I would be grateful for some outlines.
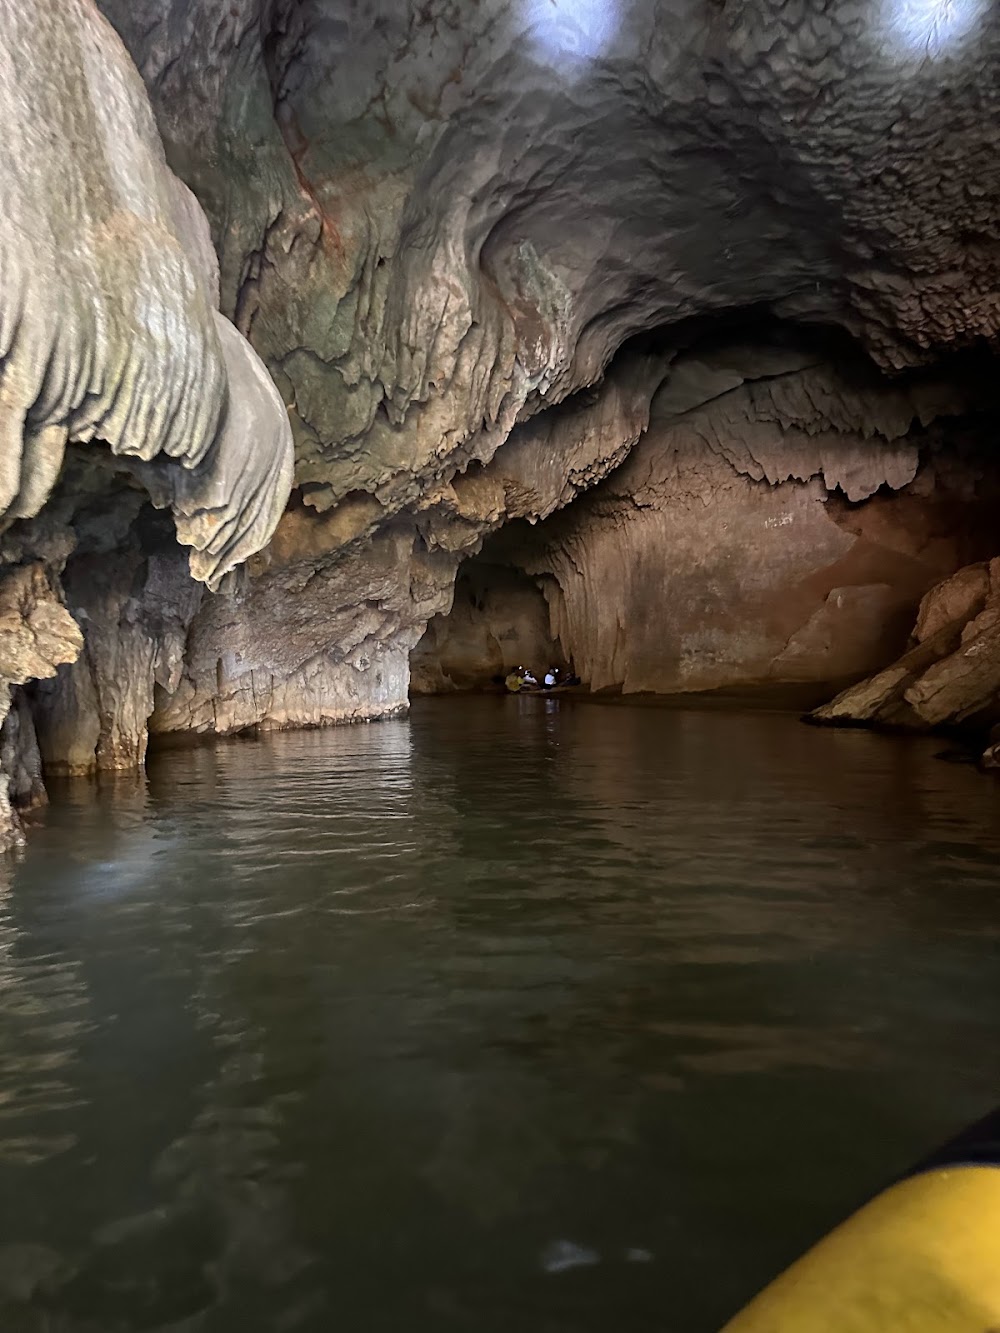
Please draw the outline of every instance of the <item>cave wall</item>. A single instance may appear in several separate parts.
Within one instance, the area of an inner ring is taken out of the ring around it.
[[[190,626],[179,680],[172,690],[158,689],[150,728],[155,733],[223,734],[252,727],[306,726],[391,716],[407,707],[410,690],[410,654],[430,621],[452,607],[456,570],[487,534],[515,517],[537,521],[565,506],[619,464],[647,424],[651,397],[667,372],[669,354],[629,348],[610,367],[600,386],[513,426],[506,441],[487,464],[476,464],[428,489],[418,504],[388,520],[378,500],[360,491],[320,514],[297,491],[266,549],[248,562],[245,581],[235,594],[204,598]]]
[[[527,569],[547,575],[553,631],[563,639],[590,687],[659,692],[704,690],[757,684],[813,682],[837,685],[878,669],[903,649],[923,593],[962,564],[971,546],[940,521],[942,513],[954,512],[947,495],[935,494],[929,470],[920,476],[917,490],[852,508],[818,483],[788,482],[772,487],[741,476],[728,463],[670,459],[667,475],[678,491],[661,490],[663,454],[652,463],[650,480],[639,492],[604,496],[570,522],[541,556],[526,558]]]
[[[695,349],[676,358],[652,401],[649,428],[616,471],[562,512],[538,525],[513,524],[490,540],[469,574],[488,589],[490,569],[503,560],[535,576],[550,606],[550,629],[590,688],[664,693],[811,682],[835,686],[879,669],[904,648],[921,598],[933,584],[994,549],[999,476],[991,450],[996,421],[976,366],[954,367],[950,377],[919,375],[888,384],[843,350],[838,361],[818,346],[736,345]],[[475,643],[474,610],[466,602],[421,645],[421,653],[443,664]],[[479,633],[499,634],[494,612]]]
[[[101,0],[145,78],[170,163],[204,204],[220,260],[222,305],[264,359],[290,412],[296,447],[296,501],[239,592],[199,606],[174,697],[157,685],[155,729],[211,731],[351,718],[406,706],[405,656],[431,618],[448,611],[456,568],[507,520],[541,521],[618,466],[644,430],[651,397],[698,320],[751,308],[765,317],[838,326],[853,334],[885,371],[914,366],[997,330],[999,172],[990,138],[999,33],[995,15],[980,15],[975,33],[912,32],[891,6],[828,5],[821,20],[770,0],[573,3],[390,4],[387,0],[240,0],[221,11],[208,0]],[[762,630],[744,618],[742,660],[774,658],[794,616],[761,609]],[[895,616],[896,595],[849,593],[856,617]],[[677,331],[651,358],[629,353],[629,341],[652,327]],[[885,485],[902,485],[895,425],[880,447]],[[835,523],[811,524],[830,558],[850,540]],[[724,472],[706,484],[742,512],[736,489],[758,480],[751,469],[734,490]],[[650,531],[635,558],[654,568],[664,538]],[[748,518],[741,531],[749,543],[772,532]],[[656,653],[635,643],[633,670]],[[595,669],[612,679],[607,644]]]
[[[130,560],[129,525],[144,502],[171,513],[170,539],[182,586],[218,588],[248,556],[266,543],[287,501],[292,478],[292,441],[287,416],[273,382],[249,344],[218,311],[218,269],[207,222],[191,192],[169,171],[145,89],[119,38],[87,0],[0,1],[0,105],[4,126],[0,155],[0,600],[0,847],[16,842],[20,832],[10,802],[37,802],[35,681],[57,702],[64,686],[83,700],[83,684],[72,668],[84,649],[101,676],[98,700],[75,710],[88,724],[116,694],[121,719],[102,718],[95,741],[115,767],[142,761],[145,721],[132,717],[154,670],[140,651],[120,650],[146,612],[139,609]],[[77,589],[64,571],[90,549],[103,557]],[[72,724],[65,732],[67,745],[81,748]],[[107,591],[117,580],[122,596]]]

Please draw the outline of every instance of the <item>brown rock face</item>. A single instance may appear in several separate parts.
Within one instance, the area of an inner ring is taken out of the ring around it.
[[[483,559],[514,566],[535,576],[551,608],[551,634],[592,689],[673,692],[784,684],[835,685],[876,670],[903,649],[922,594],[971,555],[992,550],[996,484],[982,482],[991,473],[989,429],[944,420],[915,435],[913,420],[932,420],[951,395],[952,410],[967,410],[971,400],[923,375],[888,386],[854,361],[837,365],[801,348],[729,345],[680,354],[669,366],[651,404],[649,427],[618,469],[568,509],[534,528],[516,524],[488,542]],[[467,605],[452,627],[435,621],[431,635],[442,664],[469,638]],[[507,445],[484,475],[502,466]]]
[[[1000,705],[1000,559],[966,567],[930,591],[922,602],[909,649],[893,665],[842,694],[813,714],[817,721],[836,724],[863,722],[926,729],[946,723],[960,723],[972,718],[992,721]],[[987,766],[994,767],[995,747],[990,748]]]
[[[51,677],[60,664],[73,661],[82,647],[82,636],[76,623],[59,601],[43,564],[37,562],[6,571],[0,583],[0,677],[9,684],[23,684],[30,680]]]

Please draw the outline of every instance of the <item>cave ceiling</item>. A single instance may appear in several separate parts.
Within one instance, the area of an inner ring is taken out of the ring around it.
[[[489,0],[269,0],[108,0],[101,1],[145,77],[172,167],[192,186],[209,215],[221,259],[223,304],[269,366],[292,414],[302,496],[322,511],[358,490],[375,496],[386,515],[414,502],[444,476],[492,456],[516,420],[597,381],[622,343],[644,330],[737,309],[844,328],[889,372],[997,333],[999,167],[994,145],[1000,20],[978,0]]]

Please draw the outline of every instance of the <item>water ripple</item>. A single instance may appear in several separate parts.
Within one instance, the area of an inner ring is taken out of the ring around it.
[[[1000,791],[971,771],[937,763],[924,743],[808,730],[790,718],[488,699],[426,703],[409,720],[155,756],[146,782],[58,792],[12,881],[0,885],[0,1327],[39,1333],[245,1333],[256,1329],[511,1333],[691,1331],[716,1326],[775,1268],[938,1137],[992,1105],[1000,997],[995,978],[1000,921]]]

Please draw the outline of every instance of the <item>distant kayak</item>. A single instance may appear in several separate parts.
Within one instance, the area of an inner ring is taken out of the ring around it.
[[[522,694],[552,695],[568,693],[578,689],[581,682],[577,681],[548,687],[536,684],[513,684],[508,681],[504,683],[507,693]]]
[[[508,693],[550,695],[568,693],[578,688],[578,686],[569,684],[546,687],[537,685],[505,686]]]
[[[508,693],[528,693],[551,694],[567,692],[571,689],[578,687],[583,683],[577,675],[570,675],[554,684],[547,685],[526,668],[518,667],[508,673],[502,682]]]

